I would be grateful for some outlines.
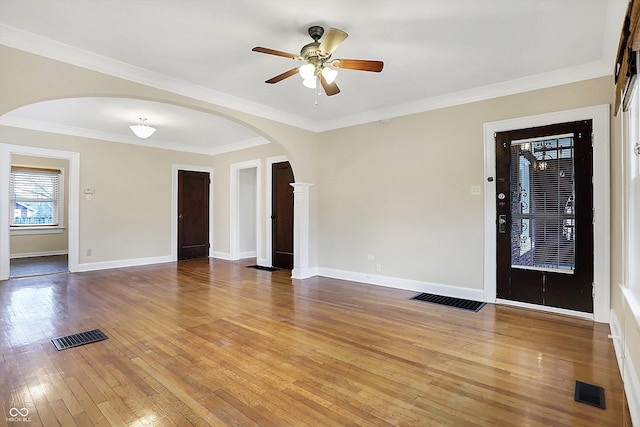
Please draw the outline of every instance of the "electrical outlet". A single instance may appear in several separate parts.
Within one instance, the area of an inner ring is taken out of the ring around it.
[[[87,249],[86,251],[86,255],[89,256],[93,255],[92,254],[92,249]]]
[[[381,272],[381,264],[377,263],[379,264],[376,264],[376,272],[379,272],[377,273]]]
[[[475,185],[471,187],[471,194],[474,195],[481,195],[481,186],[477,185]]]
[[[372,261],[376,258],[373,257],[375,256],[370,254],[368,255],[367,256],[367,260]]]

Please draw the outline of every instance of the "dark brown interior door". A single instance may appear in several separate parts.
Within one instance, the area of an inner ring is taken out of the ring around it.
[[[274,267],[288,269],[293,269],[293,208],[294,204],[293,189],[289,184],[294,182],[293,172],[289,162],[282,162],[272,164],[272,263]]]
[[[496,133],[497,293],[498,298],[593,313],[593,195],[592,176],[593,172],[592,125],[591,120]]]
[[[178,175],[178,260],[209,257],[209,192],[210,180],[209,173],[179,170]]]

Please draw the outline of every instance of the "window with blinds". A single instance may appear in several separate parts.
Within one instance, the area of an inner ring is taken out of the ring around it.
[[[574,140],[573,133],[511,142],[511,252],[512,268],[518,268],[573,273],[575,266],[575,241]]]
[[[33,168],[12,166],[10,177],[10,207],[13,213],[11,217],[11,226],[15,227],[44,226],[59,226],[61,171],[57,169]]]

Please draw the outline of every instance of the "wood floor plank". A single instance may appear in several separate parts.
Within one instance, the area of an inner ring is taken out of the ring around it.
[[[35,402],[34,403],[33,411],[30,410],[30,414],[35,411],[35,414],[29,415],[32,417],[37,414],[44,427],[53,426],[58,426],[60,425],[52,408],[48,400],[44,398]]]
[[[54,413],[56,418],[61,426],[75,427],[77,425],[72,415],[69,410],[65,404],[63,400],[55,400],[50,402],[51,407]]]
[[[120,415],[118,411],[112,406],[109,400],[99,403],[98,407],[110,425],[114,426],[121,425],[128,425],[125,421]]]
[[[622,384],[607,326],[576,318],[492,304],[475,313],[412,300],[413,292],[319,277],[293,281],[286,269],[270,273],[246,268],[252,260],[236,262],[205,259],[136,267],[0,281],[0,402],[5,413],[15,404],[28,409],[33,425],[134,425],[221,426],[225,425],[294,426],[488,426],[505,425],[612,426],[629,425]],[[58,352],[49,339],[99,327],[110,339]],[[573,389],[576,379],[602,386],[606,389],[606,411],[573,401]]]
[[[95,424],[103,417],[97,405],[76,377],[69,377],[64,379],[71,391],[79,402],[84,414],[91,420],[91,424]],[[84,422],[80,425],[86,425]]]

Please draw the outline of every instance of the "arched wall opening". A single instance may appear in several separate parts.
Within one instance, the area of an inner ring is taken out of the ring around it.
[[[127,139],[128,135],[110,137],[103,131],[91,134],[92,129],[80,128],[83,132],[73,132],[66,125],[66,133],[55,127],[49,129],[45,124],[27,120],[16,120],[15,109],[0,117],[0,124],[11,130],[3,133],[0,143],[5,146],[13,145],[29,147],[28,151],[37,154],[46,152],[46,145],[65,149],[60,151],[76,153],[82,161],[82,166],[79,159],[77,167],[79,175],[74,187],[70,189],[70,196],[78,200],[76,216],[84,218],[91,213],[83,194],[84,188],[91,188],[91,183],[85,184],[92,168],[86,165],[93,155],[86,155],[87,147],[111,142],[130,143]],[[227,151],[219,154],[211,153],[208,156],[209,161],[202,161],[202,157],[190,153],[177,155],[178,159],[171,164],[184,164],[196,167],[212,167],[215,182],[217,176],[228,176],[230,172],[216,169],[215,164],[230,163],[246,152],[245,160],[256,161],[265,161],[267,157],[279,156],[291,162],[297,177],[299,171],[295,156],[290,155],[287,148],[268,133],[263,131],[257,126],[244,121],[200,106],[196,107],[177,102],[168,102],[160,98],[147,97],[142,101],[168,104],[225,119],[249,128],[259,136],[268,140],[270,144],[261,144],[236,151]],[[106,256],[100,259],[89,259],[87,254],[91,252],[93,243],[86,241],[84,231],[78,226],[76,232],[78,244],[73,256],[70,247],[70,269],[74,262],[71,258],[75,258],[76,271],[116,267],[123,265],[132,265],[168,261],[173,259],[172,254],[162,251],[145,256],[136,255],[122,259]],[[214,204],[234,203],[221,191],[219,195],[214,191]],[[0,217],[0,226],[4,230],[8,229],[8,223]],[[224,250],[210,252],[215,256],[229,252]],[[184,157],[192,159],[197,158],[196,162],[191,161],[183,162]],[[5,278],[4,269],[0,269],[0,279]],[[133,100],[129,96],[109,99],[124,99]],[[219,225],[212,233],[221,232]],[[159,147],[168,150],[176,150],[172,147]],[[148,144],[141,144],[145,148],[149,148]],[[2,243],[6,240],[2,232]],[[264,240],[267,248],[266,240],[269,236],[265,236]],[[268,145],[271,150],[264,150]],[[149,158],[157,157],[156,153]],[[123,121],[123,125],[131,124]],[[11,148],[6,150],[10,154]],[[6,264],[3,258],[2,265]],[[69,98],[58,98],[61,100]]]

